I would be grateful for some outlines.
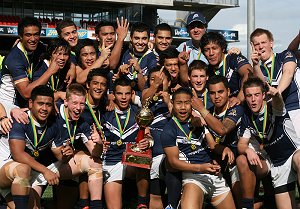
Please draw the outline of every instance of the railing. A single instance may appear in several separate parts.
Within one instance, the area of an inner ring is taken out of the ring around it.
[[[174,2],[179,2],[196,3],[205,4],[216,5],[233,6],[239,6],[239,0],[174,0]]]

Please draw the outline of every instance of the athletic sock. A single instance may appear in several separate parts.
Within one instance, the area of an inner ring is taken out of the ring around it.
[[[91,200],[90,203],[89,209],[102,209],[103,208],[102,205],[102,200]]]
[[[242,206],[242,209],[253,209],[254,207],[254,199],[250,198],[252,199],[246,198],[242,198],[241,202]]]
[[[140,205],[140,204],[148,206],[149,204],[149,197],[143,197],[138,195],[138,205]]]
[[[166,175],[165,180],[167,189],[168,197],[168,204],[172,206],[173,208],[177,208],[178,203],[179,205],[180,196],[181,198],[182,182],[182,173],[180,172],[166,172]]]
[[[79,198],[78,203],[79,208],[83,208],[87,206],[89,206],[89,200],[87,199],[80,199]]]
[[[14,202],[15,206],[15,209],[23,209],[28,207],[29,201],[29,195],[13,195],[12,198]]]

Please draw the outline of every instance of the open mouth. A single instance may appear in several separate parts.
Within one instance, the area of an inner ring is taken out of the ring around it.
[[[171,77],[176,78],[178,74],[179,73],[172,71],[174,72],[170,72]]]

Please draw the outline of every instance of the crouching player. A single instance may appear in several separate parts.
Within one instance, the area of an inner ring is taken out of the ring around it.
[[[161,134],[162,142],[169,164],[175,169],[183,171],[182,177],[183,191],[181,202],[181,208],[186,209],[201,209],[204,199],[204,195],[208,195],[211,200],[212,205],[218,208],[227,208],[234,209],[235,207],[231,192],[220,172],[220,166],[211,162],[210,152],[207,145],[203,140],[205,136],[204,127],[193,127],[190,122],[192,110],[191,101],[193,96],[190,89],[183,88],[179,88],[173,95],[172,99],[173,103],[173,117],[164,128],[165,131]]]

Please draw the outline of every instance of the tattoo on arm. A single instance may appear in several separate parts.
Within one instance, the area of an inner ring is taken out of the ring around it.
[[[226,118],[222,121],[222,122],[226,130],[226,134],[230,133],[232,130],[236,128],[236,123],[230,119]]]

